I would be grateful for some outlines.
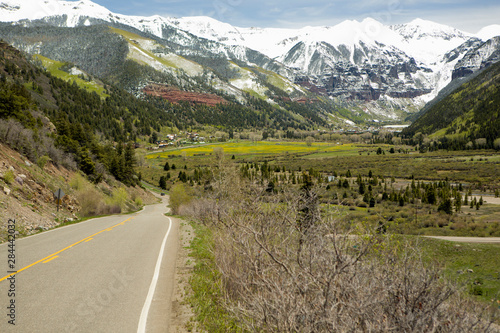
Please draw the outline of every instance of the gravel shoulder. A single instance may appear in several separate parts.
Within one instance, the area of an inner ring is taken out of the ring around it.
[[[170,319],[170,332],[175,333],[198,332],[194,328],[196,325],[194,321],[194,314],[188,302],[188,298],[192,289],[188,283],[194,267],[194,262],[189,256],[189,247],[194,236],[194,232],[191,226],[188,222],[181,220],[180,225],[180,238],[175,275],[175,284],[172,299]]]

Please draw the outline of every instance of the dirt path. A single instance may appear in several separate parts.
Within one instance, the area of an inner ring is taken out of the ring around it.
[[[425,236],[425,237],[437,239],[446,240],[455,242],[474,243],[496,243],[500,244],[500,237],[465,237],[445,236]]]
[[[484,203],[488,204],[491,204],[500,205],[500,197],[497,197],[484,195],[482,196]],[[474,198],[476,198],[476,200],[480,200],[481,196],[481,195],[472,194],[471,198],[470,196],[469,198],[469,202]]]

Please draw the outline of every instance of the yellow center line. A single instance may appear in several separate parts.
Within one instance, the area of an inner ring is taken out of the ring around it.
[[[87,242],[88,242],[94,238],[90,238],[86,240],[84,241]]]
[[[45,261],[43,261],[43,263],[47,263],[56,258],[60,256],[54,256],[49,259]]]
[[[10,277],[19,273],[42,262],[48,261],[48,259],[61,253],[83,242],[86,242],[90,240],[95,236],[105,231],[111,230],[113,228],[119,225],[123,225],[126,222],[131,220],[134,216],[131,217],[109,228],[104,229],[77,242],[62,249],[35,262],[18,270],[14,273],[12,273],[0,279],[0,282],[9,278]]]

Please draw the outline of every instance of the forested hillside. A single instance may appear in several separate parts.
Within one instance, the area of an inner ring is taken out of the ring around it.
[[[131,141],[137,133],[143,133],[151,127],[151,119],[149,115],[153,112],[159,119],[163,113],[153,108],[148,108],[148,104],[140,101],[128,94],[108,86],[111,96],[104,100],[94,92],[90,93],[76,85],[57,78],[29,62],[22,53],[1,41],[0,49],[0,140],[22,153],[33,162],[50,159],[54,164],[66,166],[71,169],[79,168],[93,180],[98,182],[107,171],[125,183],[131,185],[137,182],[133,169],[134,157]]]
[[[495,142],[500,136],[500,94],[499,90],[500,84],[500,62],[489,67],[472,80],[463,84],[430,108],[408,128],[403,131],[403,135],[409,138],[413,137],[417,134],[430,135],[434,142],[439,148],[452,149],[495,148]],[[422,140],[420,135],[416,140]]]

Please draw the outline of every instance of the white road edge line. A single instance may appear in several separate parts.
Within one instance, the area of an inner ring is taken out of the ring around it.
[[[145,333],[146,329],[147,319],[149,311],[153,298],[158,279],[160,271],[161,264],[166,243],[169,234],[171,229],[172,224],[172,220],[168,217],[169,223],[169,227],[165,236],[162,243],[156,265],[154,273],[144,305],[142,309],[137,331],[137,333]]]

